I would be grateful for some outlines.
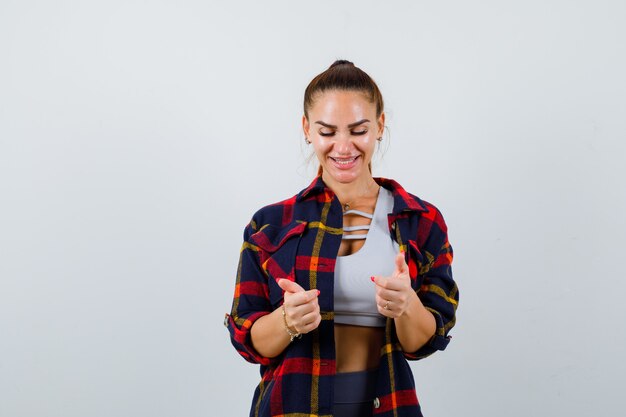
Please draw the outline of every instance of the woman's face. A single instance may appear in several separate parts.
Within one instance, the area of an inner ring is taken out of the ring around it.
[[[372,176],[368,166],[372,158],[377,140],[382,135],[384,127],[384,112],[380,117],[376,118],[376,105],[370,102],[363,93],[356,91],[331,90],[318,94],[314,98],[313,104],[308,112],[309,118],[303,117],[303,128],[305,135],[311,143],[322,168],[325,182],[335,182],[344,184],[361,182],[366,183]]]

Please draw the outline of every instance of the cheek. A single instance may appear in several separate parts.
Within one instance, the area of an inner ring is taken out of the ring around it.
[[[328,152],[332,149],[332,142],[327,140],[326,139],[321,137],[317,137],[313,143],[314,151],[317,155],[322,155]]]
[[[358,142],[357,147],[359,147],[361,151],[365,152],[366,153],[373,153],[375,149],[376,140],[376,136],[368,133],[368,134],[361,138]]]

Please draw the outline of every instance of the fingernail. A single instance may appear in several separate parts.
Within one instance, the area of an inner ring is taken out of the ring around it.
[[[319,297],[320,293],[320,290],[317,290],[317,294]]]
[[[371,281],[374,282],[375,282],[375,277],[373,276],[371,276]]]

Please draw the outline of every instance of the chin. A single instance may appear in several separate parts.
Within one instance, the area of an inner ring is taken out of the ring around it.
[[[331,178],[339,183],[346,184],[348,184],[356,180],[361,176],[360,173],[354,172],[329,172]]]

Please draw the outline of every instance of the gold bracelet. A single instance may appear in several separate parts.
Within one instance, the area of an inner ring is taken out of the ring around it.
[[[284,303],[282,306],[282,313],[284,324],[285,329],[288,334],[290,338],[291,343],[292,342],[296,339],[298,339],[302,337],[301,333],[297,332],[292,332],[289,327],[287,323],[286,317],[286,313]]]

